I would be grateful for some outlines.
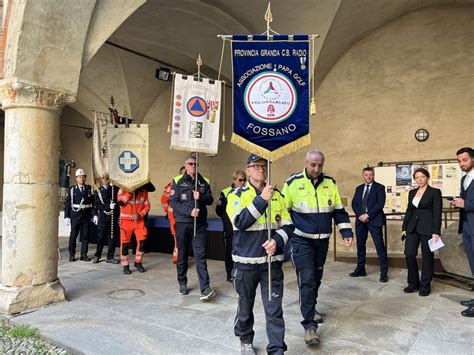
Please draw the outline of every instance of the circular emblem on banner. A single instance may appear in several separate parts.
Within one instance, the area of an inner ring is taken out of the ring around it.
[[[244,102],[247,112],[255,119],[261,122],[270,124],[282,122],[292,115],[296,107],[297,101],[297,96],[295,88],[289,79],[282,74],[271,71],[267,71],[256,76],[250,81],[245,90],[244,97]]]
[[[195,97],[190,98],[187,103],[186,106],[188,111],[192,116],[196,117],[200,117],[206,114],[207,112],[207,102],[203,98],[198,96],[193,96]]]
[[[139,165],[139,160],[137,156],[131,151],[124,151],[120,154],[119,159],[119,167],[123,172],[127,173],[131,173],[138,169]]]

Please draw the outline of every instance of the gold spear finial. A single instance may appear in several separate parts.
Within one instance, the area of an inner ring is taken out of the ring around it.
[[[196,63],[196,64],[198,68],[198,77],[199,79],[201,75],[201,71],[202,61],[200,53],[199,52],[198,57]]]
[[[271,11],[271,5],[269,1],[268,6],[264,17],[267,23],[267,26],[266,33],[268,37],[270,34],[270,24],[273,20],[272,14]]]

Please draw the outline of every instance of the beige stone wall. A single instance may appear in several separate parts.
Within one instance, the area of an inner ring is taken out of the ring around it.
[[[456,150],[462,146],[473,145],[474,113],[474,40],[474,7],[454,8],[435,7],[409,14],[381,28],[358,43],[345,54],[333,68],[322,84],[317,94],[318,114],[312,126],[313,140],[327,155],[326,171],[330,172],[338,181],[342,196],[351,196],[355,185],[360,184],[360,169],[367,164],[374,165],[381,161],[400,161],[428,159],[454,158]],[[413,134],[420,128],[426,128],[430,133],[430,139],[424,143],[417,143]],[[389,250],[396,248],[398,241],[389,241]],[[391,237],[399,239],[396,227]]]
[[[88,176],[87,181],[88,185],[92,183],[92,167],[91,163],[92,151],[92,138],[87,139],[84,134],[85,130],[77,128],[66,126],[63,124],[85,127],[92,127],[92,122],[87,119],[70,107],[66,107],[61,117],[60,136],[60,158],[67,160],[75,160],[76,164],[76,168],[74,170],[78,168],[83,168]],[[75,184],[73,176],[70,180],[70,185]]]

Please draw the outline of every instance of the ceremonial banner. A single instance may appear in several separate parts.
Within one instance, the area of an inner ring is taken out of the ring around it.
[[[218,149],[221,100],[221,81],[212,81],[206,78],[200,79],[190,76],[185,76],[175,73],[172,113],[171,140],[171,149],[212,154],[217,154]]]
[[[233,79],[233,133],[231,141],[246,150],[272,161],[280,158],[310,143],[309,124],[309,95],[310,91],[309,70],[309,37],[305,35],[272,35],[272,41],[268,41],[265,35],[252,36],[242,35],[234,35],[232,39]]]
[[[108,113],[99,112],[95,111],[94,116],[93,139],[92,155],[93,175],[95,181],[99,179],[108,173],[107,144],[107,127],[109,123],[110,119]]]
[[[109,173],[112,183],[125,190],[130,192],[144,185],[149,182],[149,160],[148,156],[149,144],[149,130],[148,125],[129,125],[129,127],[122,125],[115,126],[109,125],[107,128],[107,147],[109,162]]]

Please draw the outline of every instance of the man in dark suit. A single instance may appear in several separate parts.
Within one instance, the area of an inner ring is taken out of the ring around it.
[[[462,234],[465,251],[467,256],[473,278],[474,278],[474,150],[469,147],[465,147],[458,150],[456,154],[459,165],[462,171],[467,174],[461,178],[461,196],[458,198],[454,198],[451,204],[460,209],[459,227],[458,232]],[[462,306],[469,307],[461,313],[463,316],[470,317],[474,317],[474,299],[461,302]]]
[[[356,217],[357,258],[357,267],[349,276],[353,277],[366,276],[365,264],[366,262],[366,243],[369,231],[371,235],[375,245],[380,265],[380,282],[388,282],[388,266],[387,255],[383,239],[382,229],[385,222],[385,215],[383,211],[385,203],[386,195],[384,186],[374,181],[374,170],[370,167],[365,167],[362,172],[362,176],[365,183],[357,186],[352,202],[352,207]]]

